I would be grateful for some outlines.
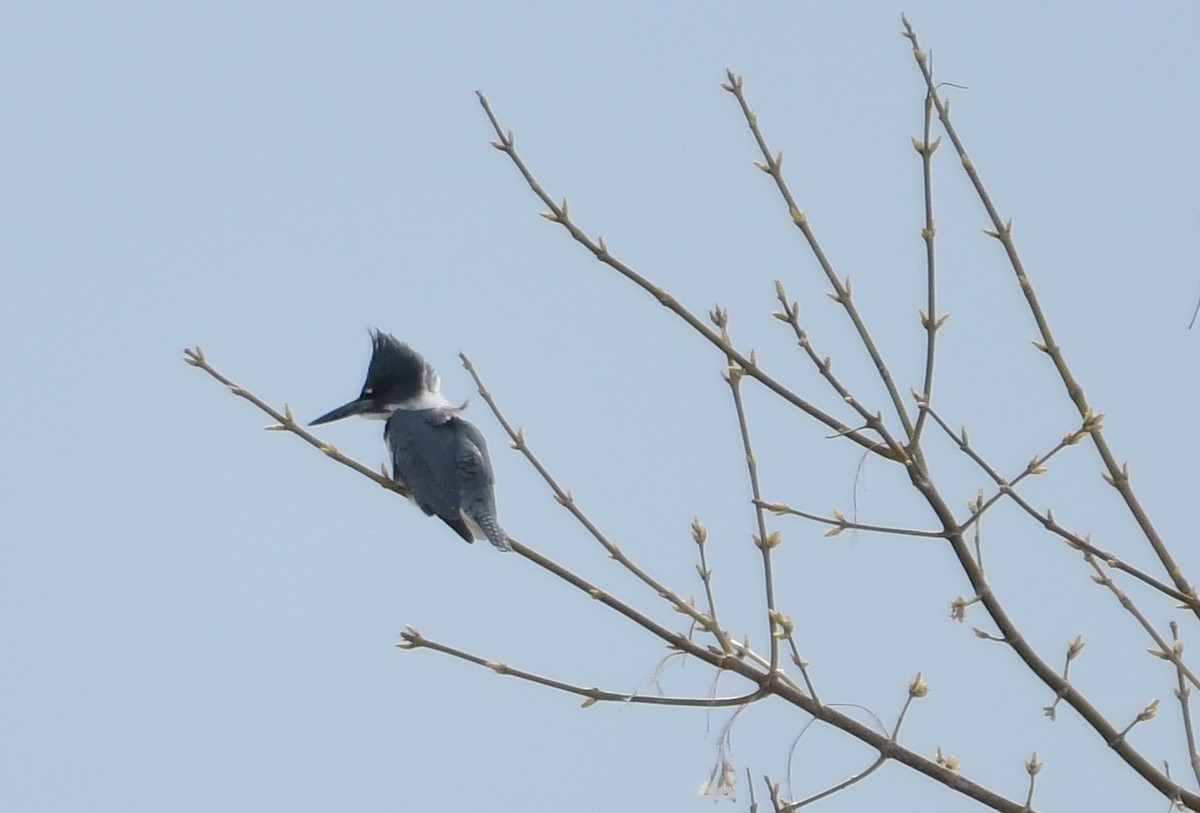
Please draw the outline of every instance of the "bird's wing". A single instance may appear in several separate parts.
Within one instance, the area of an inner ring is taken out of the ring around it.
[[[494,476],[483,435],[473,424],[456,414],[450,420],[456,434],[456,454],[460,493],[460,505],[462,512],[474,522],[492,544],[503,550],[510,549],[507,537],[497,522],[494,494]]]
[[[460,515],[460,483],[458,437],[454,410],[444,408],[414,411],[398,410],[387,421],[385,435],[393,456],[393,477],[408,488],[415,503],[428,515],[436,515],[467,541],[473,541],[473,536]]]

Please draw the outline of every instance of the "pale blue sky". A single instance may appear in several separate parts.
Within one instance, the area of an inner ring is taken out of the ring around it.
[[[288,435],[261,432],[266,418],[181,361],[183,347],[200,343],[216,367],[267,399],[310,419],[357,394],[375,325],[413,343],[438,368],[450,399],[474,395],[456,353],[467,352],[513,422],[582,506],[631,556],[683,593],[700,595],[687,525],[697,514],[708,524],[722,610],[730,627],[765,644],[747,484],[718,353],[538,216],[540,207],[492,139],[473,92],[482,88],[542,183],[614,252],[703,314],[717,300],[731,309],[733,336],[814,401],[840,409],[771,315],[774,278],[784,278],[818,345],[866,402],[884,409],[867,364],[765,175],[733,98],[718,88],[727,66],[745,75],[747,94],[826,250],[853,288],[905,391],[920,384],[923,259],[918,155],[923,86],[891,4],[44,3],[9,3],[0,13],[0,344],[3,543],[0,552],[0,809],[19,811],[711,810],[699,795],[728,712],[593,706],[430,653],[395,650],[402,627],[557,678],[617,690],[647,688],[662,647],[522,560],[472,545]],[[1194,536],[1196,340],[1185,328],[1200,287],[1200,5],[915,3],[905,7],[948,88],[957,125],[1015,235],[1059,338],[1154,518],[1195,581],[1200,575]],[[948,602],[967,588],[944,547],[781,521],[780,594],[825,697],[893,717],[916,670],[934,687],[911,715],[904,740],[923,753],[956,752],[968,776],[1022,799],[1029,751],[1046,760],[1037,801],[1046,809],[1165,809],[1068,711],[1051,725],[1039,711],[1051,699],[1006,651],[947,619]],[[981,235],[986,220],[946,143],[936,157],[942,307],[949,312],[936,403],[1009,473],[1074,427],[997,244]],[[987,520],[990,576],[1049,661],[1079,632],[1090,642],[1072,672],[1118,725],[1160,696],[1160,717],[1134,735],[1150,757],[1186,775],[1170,673],[1142,653],[1148,645],[1077,560],[1007,511]],[[890,470],[868,462],[855,492],[859,453],[748,387],[767,496],[813,511],[928,527],[929,519]],[[506,529],[674,626],[682,621],[601,555],[507,443],[479,397],[469,411],[491,442]],[[1095,453],[1081,445],[1029,494],[1068,524],[1149,568],[1151,559],[1099,480]],[[783,780],[787,750],[806,718],[766,704],[745,712],[734,729],[734,763]],[[967,802],[895,765],[821,809],[967,809]],[[871,755],[836,731],[810,729],[792,767],[797,796],[865,767]],[[381,461],[380,425],[345,421],[320,434],[371,466]],[[943,445],[935,461],[958,508],[985,482]],[[694,662],[665,672],[670,692],[706,694],[711,675]],[[1162,630],[1170,612],[1148,603]]]

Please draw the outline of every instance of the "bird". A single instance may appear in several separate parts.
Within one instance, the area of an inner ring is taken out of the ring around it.
[[[427,516],[437,516],[468,543],[485,538],[500,551],[512,550],[509,539],[497,521],[494,491],[494,476],[483,433],[461,415],[466,405],[454,406],[440,393],[440,377],[416,350],[392,335],[376,329],[371,332],[373,352],[359,397],[309,422],[311,427],[353,416],[385,421],[384,438],[392,460],[392,478],[410,492],[409,497]]]

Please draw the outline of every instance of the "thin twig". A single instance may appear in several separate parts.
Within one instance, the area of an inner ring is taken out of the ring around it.
[[[824,536],[833,536],[845,530],[856,530],[887,534],[936,539],[945,539],[945,532],[931,530],[911,529],[854,522],[847,519],[835,508],[833,518],[794,509],[783,503],[763,501],[761,507],[780,515],[792,515],[830,526],[830,530]]]
[[[831,358],[819,356],[799,318],[800,310],[799,303],[789,299],[783,282],[777,279],[775,283],[777,299],[780,303],[783,310],[774,314],[776,318],[787,323],[792,329],[798,345],[803,349],[819,373],[836,393],[841,400],[853,408],[868,427],[877,433],[885,443],[894,448],[898,448],[898,444],[887,429],[879,414],[868,410],[852,393],[846,385],[834,374]]]
[[[768,775],[764,775],[763,779],[768,789],[769,797],[771,800],[774,813],[781,813],[785,810],[786,804],[780,794],[780,787],[778,783],[773,783]]]
[[[1175,691],[1175,697],[1179,700],[1181,708],[1181,716],[1185,732],[1190,764],[1195,778],[1200,784],[1200,754],[1197,750],[1197,746],[1190,706],[1190,689],[1185,681],[1185,675],[1179,664],[1182,655],[1183,643],[1179,635],[1179,623],[1173,620],[1170,624],[1172,635],[1172,645],[1171,650],[1177,657],[1176,663],[1177,669],[1177,687]]]
[[[1138,725],[1147,722],[1156,716],[1159,699],[1153,699],[1139,712],[1135,715],[1133,720],[1123,729],[1119,732],[1118,737],[1120,740],[1124,740],[1132,729]]]
[[[487,668],[498,674],[512,676],[522,680],[586,698],[585,705],[590,705],[596,702],[615,702],[667,706],[715,708],[719,707],[744,706],[765,696],[764,690],[760,689],[735,697],[714,697],[704,698],[655,695],[643,695],[608,691],[593,687],[586,687],[557,680],[472,654],[458,648],[428,639],[412,627],[405,627],[398,647],[404,649],[428,649]]]
[[[734,652],[735,646],[719,622],[712,582],[712,571],[708,564],[706,548],[707,536],[707,530],[699,518],[695,518],[691,526],[693,537],[693,541],[697,543],[699,561],[696,568],[705,591],[708,610],[708,615],[712,622],[710,632],[714,635],[724,652]]]
[[[829,796],[867,778],[888,760],[881,754],[872,764],[862,771],[833,786],[797,802],[786,805],[781,809],[787,811],[793,811]],[[890,736],[891,741],[897,742],[899,731],[908,708],[915,696],[912,687],[919,683],[926,691],[928,687],[922,683],[919,673],[910,686],[907,700],[894,726]],[[806,724],[793,742],[789,749],[787,778],[788,790],[792,793],[792,768],[798,743],[810,726]],[[870,709],[862,709],[874,718],[880,729],[885,729],[882,722]]]
[[[888,761],[885,757],[879,756],[872,764],[863,770],[832,786],[799,801],[788,804],[779,809],[785,813],[789,813],[833,795],[853,785],[866,779]]]
[[[1032,801],[1034,796],[1036,783],[1036,778],[1042,768],[1042,764],[1035,750],[1030,759],[1025,762],[1026,771],[1029,777],[1029,785],[1025,804],[1026,808],[1032,809]]]
[[[788,644],[792,662],[799,671],[810,695],[815,702],[820,702],[814,683],[808,671],[808,663],[802,657],[794,636],[794,623],[789,615],[776,612],[775,619],[779,634]]]
[[[893,741],[898,741],[900,731],[909,709],[914,701],[927,696],[929,689],[928,683],[923,678],[919,671],[908,684],[908,688],[904,705],[898,715],[890,736]]]
[[[924,103],[924,122],[922,140],[912,142],[921,157],[925,223],[921,234],[926,246],[927,297],[926,310],[921,312],[922,327],[926,330],[926,354],[923,383],[919,409],[910,444],[915,449],[920,449],[920,441],[927,416],[926,408],[932,399],[936,354],[936,336],[948,316],[938,316],[936,290],[936,253],[935,248],[936,230],[933,203],[932,156],[940,144],[940,138],[931,141],[933,104],[932,95],[927,91]]]
[[[1095,570],[1094,581],[1110,591],[1122,607],[1131,615],[1154,642],[1157,648],[1151,652],[1174,665],[1178,674],[1185,677],[1193,685],[1200,689],[1200,678],[1184,663],[1180,654],[1158,631],[1127,593],[1120,588],[1092,554],[1086,552],[1083,554],[1085,561]]]
[[[728,368],[721,374],[731,390],[754,507],[757,530],[754,540],[761,554],[767,619],[770,638],[770,669],[773,673],[779,669],[779,642],[780,638],[775,599],[775,590],[771,551],[782,540],[779,532],[768,532],[765,512],[761,505],[761,491],[756,460],[751,439],[740,383],[744,373],[730,356],[727,360]],[[719,307],[713,310],[710,316],[716,327],[720,330],[722,340],[731,344],[728,328],[728,313]]]
[[[981,455],[974,452],[964,429],[957,437],[949,433],[959,449],[965,453],[997,483],[999,487],[995,494],[977,504],[970,516],[961,526],[964,530],[980,520],[983,514],[1002,499],[1017,485],[1028,477],[1045,473],[1047,463],[1062,451],[1074,445],[1086,435],[1086,429],[1077,430],[1066,434],[1054,447],[1045,453],[1033,457],[1018,475],[1010,479],[1002,478],[996,470],[984,461]],[[935,416],[935,420],[943,430],[947,430],[947,424]],[[925,411],[932,411],[927,406]]]
[[[1069,641],[1064,657],[1064,664],[1061,674],[1062,685],[1058,689],[1051,704],[1043,707],[1043,713],[1052,721],[1056,720],[1057,708],[1066,693],[1066,688],[1070,686],[1069,672],[1071,664],[1081,653],[1085,645],[1083,635],[1078,635],[1073,639]]]
[[[981,516],[984,506],[982,494],[982,490],[980,490],[973,505],[969,503],[972,509],[973,527],[973,531],[972,535],[976,560],[979,564],[981,571],[987,572],[983,561],[982,546],[982,521]]]

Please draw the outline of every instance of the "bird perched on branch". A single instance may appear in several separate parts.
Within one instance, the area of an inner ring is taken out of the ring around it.
[[[310,427],[356,415],[385,422],[384,437],[392,459],[392,478],[410,492],[410,499],[427,515],[439,517],[467,542],[486,538],[499,550],[511,550],[508,538],[497,521],[494,494],[494,477],[485,441],[479,430],[461,415],[463,407],[452,406],[440,392],[440,381],[436,372],[413,348],[389,334],[373,330],[373,353],[359,397],[310,422]]]

